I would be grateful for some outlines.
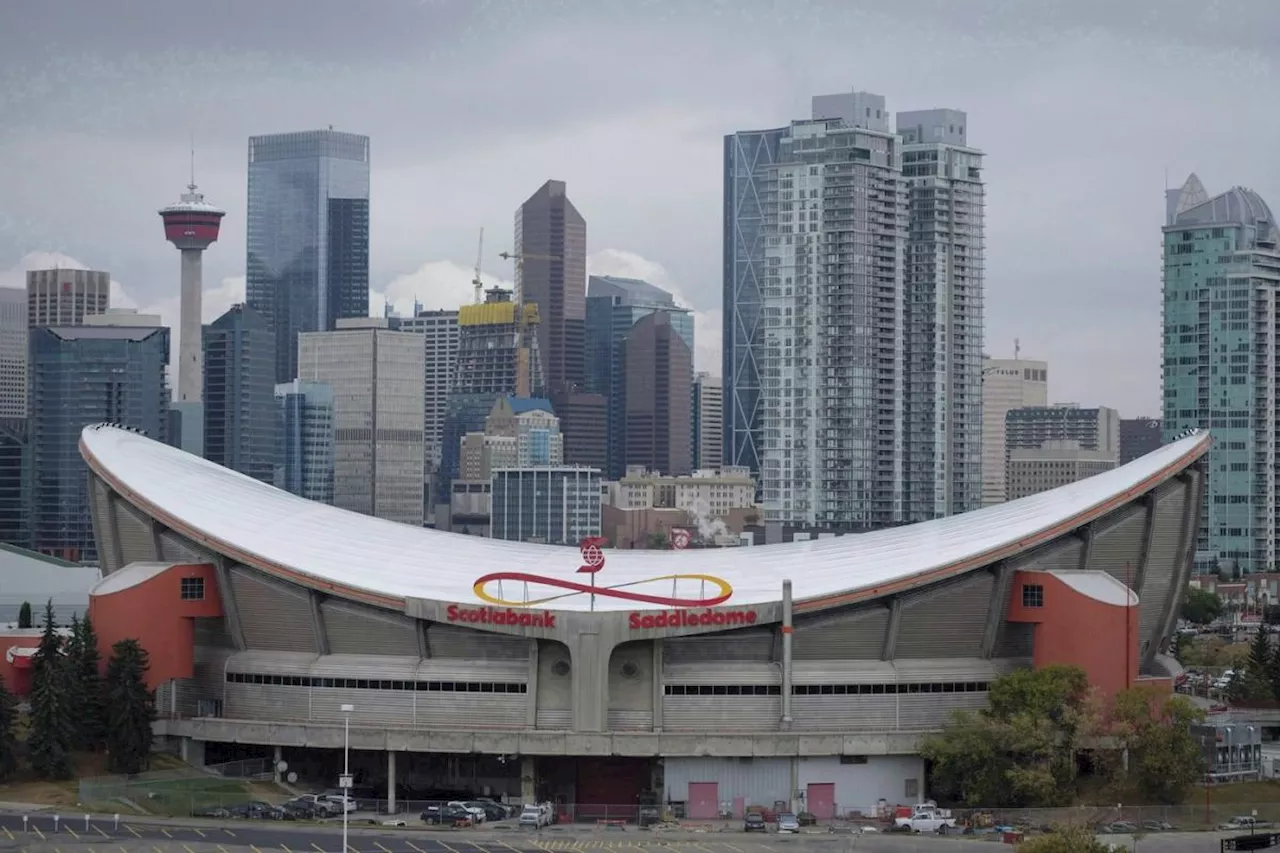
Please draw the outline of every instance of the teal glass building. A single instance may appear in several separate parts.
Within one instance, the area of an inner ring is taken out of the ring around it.
[[[1163,251],[1163,437],[1166,443],[1190,428],[1208,428],[1213,436],[1208,479],[1195,550],[1195,570],[1273,571],[1277,565],[1277,474],[1280,428],[1277,374],[1280,369],[1280,261],[1276,220],[1263,199],[1254,191],[1237,186],[1211,198],[1194,174],[1179,189],[1167,191]]]

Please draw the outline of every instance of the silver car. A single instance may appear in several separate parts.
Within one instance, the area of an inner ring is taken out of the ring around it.
[[[777,828],[778,832],[798,832],[800,828],[800,824],[796,815],[791,813],[783,813],[778,816],[777,823]]]

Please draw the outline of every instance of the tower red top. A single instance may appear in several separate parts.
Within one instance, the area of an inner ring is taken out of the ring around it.
[[[181,200],[158,211],[164,222],[166,239],[182,250],[203,250],[218,239],[220,223],[226,212],[204,201],[204,195],[198,192],[194,183],[187,186],[189,191],[181,196]]]

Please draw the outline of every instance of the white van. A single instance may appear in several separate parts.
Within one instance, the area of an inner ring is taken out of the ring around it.
[[[522,809],[518,822],[518,826],[539,829],[549,824],[548,816],[549,812],[542,805],[525,804]]]

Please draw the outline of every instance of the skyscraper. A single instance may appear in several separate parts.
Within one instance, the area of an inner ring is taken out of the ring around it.
[[[725,461],[759,470],[766,523],[852,530],[872,529],[904,521],[904,253],[907,213],[900,138],[890,131],[883,96],[859,92],[814,98],[812,120],[796,121],[782,129],[734,134],[726,138],[725,263]]]
[[[1193,173],[1180,189],[1167,191],[1163,260],[1163,431],[1166,442],[1190,428],[1211,428],[1214,440],[1209,459],[1209,476],[1195,552],[1196,569],[1205,572],[1221,567],[1248,572],[1273,570],[1277,565],[1278,536],[1276,511],[1278,439],[1277,394],[1280,341],[1274,331],[1280,321],[1280,232],[1272,212],[1257,192],[1238,186],[1212,197]]]
[[[983,414],[982,452],[983,490],[982,502],[984,506],[1003,502],[1007,499],[1006,476],[1006,414],[1013,409],[1047,405],[1047,362],[1016,358],[1012,359],[984,359],[982,396]]]
[[[169,359],[169,330],[165,327],[102,326],[39,327],[30,331],[32,493],[31,518],[33,549],[69,560],[91,562],[98,559],[93,528],[100,518],[87,490],[87,469],[78,449],[81,430],[92,423],[110,422],[136,428],[155,439],[165,441],[170,398],[167,374]]]
[[[982,182],[983,153],[967,144],[967,115],[959,110],[935,109],[897,113],[896,130],[903,141],[902,172],[908,198],[908,225],[904,282],[906,379],[904,506],[906,522],[918,522],[975,509],[982,504],[982,404],[984,265],[984,186]]]
[[[423,521],[423,376],[424,350],[420,334],[391,330],[385,318],[348,318],[339,320],[335,331],[303,333],[299,337],[299,370],[303,381],[324,383],[332,387],[334,404],[334,506],[419,527]]]
[[[86,315],[104,314],[110,306],[110,274],[104,271],[59,268],[27,271],[28,326],[78,326]]]
[[[693,467],[698,470],[711,469],[720,470],[723,466],[723,425],[722,420],[723,398],[720,378],[705,372],[696,374],[693,389],[693,444],[694,452]]]
[[[1159,448],[1162,443],[1161,423],[1159,419],[1141,417],[1120,420],[1120,441],[1119,464],[1123,465]]]
[[[424,497],[425,502],[424,517],[428,526],[435,525],[435,510],[436,478],[442,462],[442,442],[446,410],[457,367],[460,332],[457,310],[418,310],[415,317],[395,320],[392,328],[422,334],[424,345]]]
[[[297,376],[298,333],[334,330],[338,318],[366,317],[368,310],[369,274],[369,203],[370,149],[368,136],[322,130],[251,137],[249,143],[246,283],[247,303],[267,318],[275,334],[275,381],[286,382]]]
[[[692,352],[672,323],[671,314],[666,311],[653,311],[638,321],[625,339],[625,462],[627,466],[640,465],[651,471],[678,476],[688,474],[692,471]]]
[[[586,392],[585,379],[586,222],[566,196],[564,181],[548,181],[522,205],[515,215],[515,243],[517,291],[522,302],[538,306],[541,322],[537,329],[548,394],[561,421],[568,464],[603,467],[606,461],[607,402],[602,396]]]
[[[0,418],[25,418],[27,414],[27,351],[28,329],[28,297],[23,290],[16,288],[0,288]]]
[[[625,474],[627,413],[626,390],[626,338],[641,319],[656,311],[667,312],[670,322],[690,351],[694,351],[694,324],[691,310],[678,307],[670,293],[646,281],[612,276],[591,276],[588,283],[586,346],[586,385],[589,391],[607,400],[605,431],[607,442],[605,477],[615,480]]]
[[[333,504],[334,472],[334,400],[332,388],[325,384],[295,380],[275,386],[274,393],[277,409],[275,486],[312,501]]]
[[[586,222],[567,197],[565,182],[552,180],[547,182],[518,209],[515,218],[516,291],[521,301],[538,305],[540,323],[536,330],[548,389],[552,395],[581,386],[584,378],[584,338],[586,279]]]
[[[203,330],[204,375],[203,379],[204,455],[206,459],[264,482],[273,483],[276,451],[276,418],[274,408],[274,338],[266,321],[259,312],[244,305],[235,305]]]

